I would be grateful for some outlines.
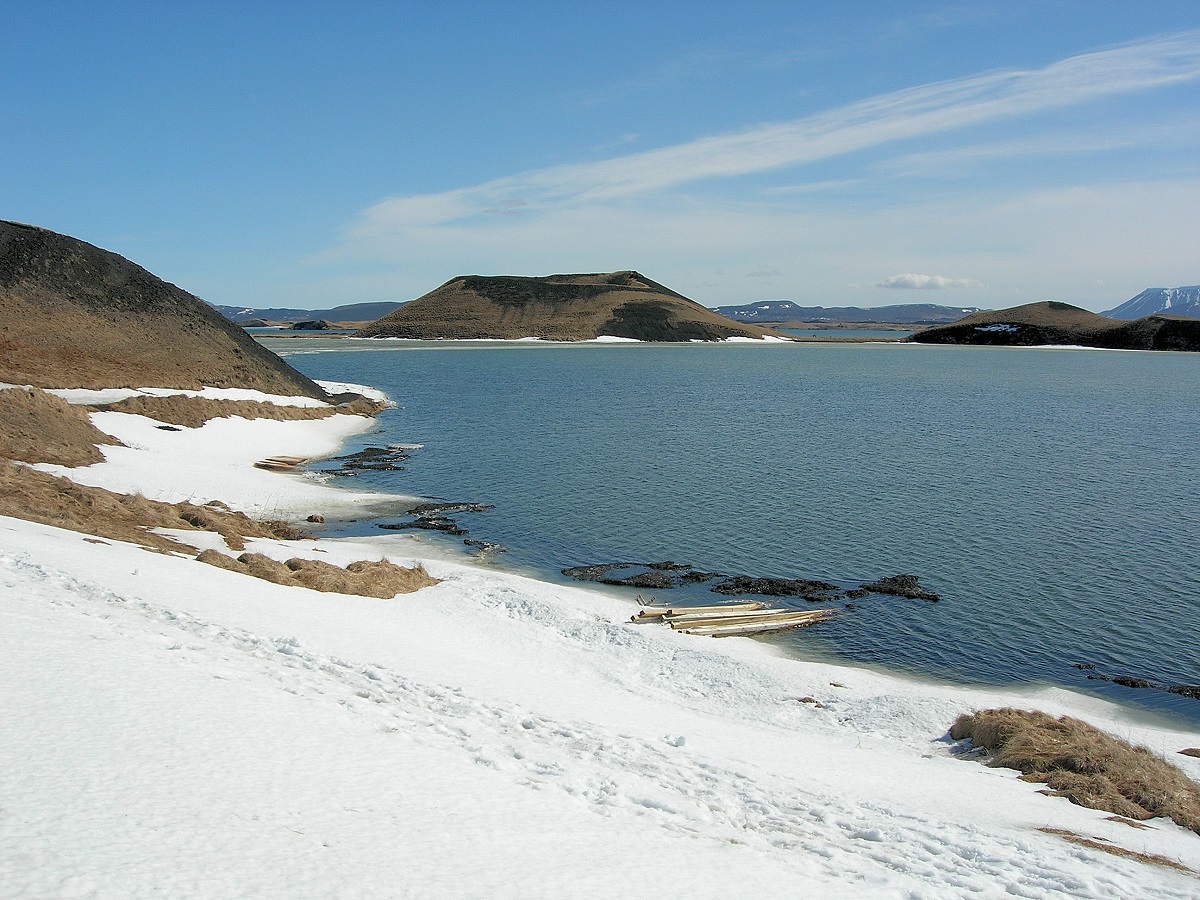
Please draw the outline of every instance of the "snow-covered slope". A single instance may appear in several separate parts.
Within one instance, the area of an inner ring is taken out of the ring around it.
[[[1161,820],[1140,831],[1038,791],[1009,772],[954,757],[945,730],[960,711],[1009,704],[1072,713],[1171,757],[1196,778],[1200,762],[1174,752],[1200,743],[1200,735],[1134,722],[1110,704],[1057,690],[966,689],[779,657],[754,640],[703,638],[627,622],[633,603],[610,594],[539,582],[461,561],[428,559],[438,585],[388,602],[278,586],[177,556],[0,517],[0,894],[6,897],[923,897],[1197,897],[1200,878],[1073,845],[1039,828],[1059,828],[1200,868],[1200,837]],[[251,541],[249,549],[280,558],[302,554],[336,563],[385,555],[402,565],[429,556],[419,537],[392,535],[367,540]],[[315,498],[300,476],[268,473],[250,486],[234,478],[236,461],[225,458],[208,477],[231,476],[227,500],[259,507],[267,484],[278,508],[305,506]],[[97,480],[115,486],[124,472],[145,492],[169,495],[185,488],[151,482],[176,476],[156,463],[141,469],[115,457]],[[298,444],[328,439],[314,422],[261,423],[263,456],[276,451],[285,424]],[[196,428],[174,445],[183,473],[208,440]],[[97,414],[98,426],[150,441],[144,422]],[[236,439],[255,445],[253,421]],[[182,540],[220,540],[177,531]]]
[[[1101,314],[1114,319],[1132,320],[1155,314],[1165,314],[1200,318],[1200,285],[1171,288],[1149,288],[1117,307]]]

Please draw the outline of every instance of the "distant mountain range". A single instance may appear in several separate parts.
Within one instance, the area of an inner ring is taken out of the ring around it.
[[[337,306],[332,308],[318,309],[272,308],[247,308],[210,304],[227,319],[232,322],[239,323],[255,320],[288,323],[319,320],[324,320],[332,323],[345,322],[370,322],[391,313],[403,304],[396,302],[371,302]]]
[[[732,321],[633,270],[610,273],[576,274],[541,276],[459,276],[357,332],[357,336],[438,340],[538,338],[555,341],[576,341],[613,337],[662,342],[717,341],[732,337],[759,338],[774,335],[767,328]]]
[[[1131,320],[1157,314],[1177,315],[1200,319],[1200,285],[1171,288],[1148,288],[1124,303],[1101,314],[1114,319]]]
[[[870,308],[848,307],[804,307],[787,300],[773,300],[741,305],[715,307],[715,312],[735,321],[766,325],[794,322],[813,323],[879,323],[925,325],[950,323],[976,312],[978,308],[947,307],[930,304],[912,304]]]

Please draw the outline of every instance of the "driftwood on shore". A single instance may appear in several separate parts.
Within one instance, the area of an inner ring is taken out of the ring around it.
[[[661,622],[682,633],[715,637],[761,634],[808,626],[832,619],[837,613],[831,609],[809,610],[794,610],[768,606],[761,602],[688,607],[659,607],[644,603],[642,607],[630,620],[634,623]]]

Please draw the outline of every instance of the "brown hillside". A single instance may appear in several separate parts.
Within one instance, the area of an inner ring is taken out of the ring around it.
[[[252,388],[278,394],[324,397],[320,387],[272,354],[202,301],[120,256],[67,236],[32,226],[0,221],[0,381],[49,388],[168,387],[193,390],[204,386]]]
[[[908,340],[913,342],[1002,346],[1029,346],[1064,345],[1119,349],[1200,351],[1200,321],[1182,317],[1154,315],[1133,321],[1114,320],[1061,302],[1040,302],[997,311],[980,311],[952,324],[927,328],[912,335]]]
[[[494,339],[509,340],[531,337],[560,341],[590,340],[604,335],[650,341],[713,341],[733,337],[779,336],[766,328],[734,322],[631,270],[607,274],[554,275],[543,277],[507,276],[460,276],[358,331],[357,336],[420,339]]]

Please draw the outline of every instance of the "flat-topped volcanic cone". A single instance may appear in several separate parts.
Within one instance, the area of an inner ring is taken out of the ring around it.
[[[120,256],[67,236],[32,226],[0,221],[0,381],[47,388],[164,387],[195,390],[204,386],[249,388],[275,394],[326,397],[322,390],[199,299]]]
[[[633,271],[605,274],[554,275],[543,277],[507,276],[460,276],[358,331],[357,336],[431,340],[478,339],[510,340],[530,337],[559,341],[580,341],[606,336],[651,341],[715,341],[733,337],[759,338],[779,335],[764,328],[736,323]]]
[[[1175,316],[1153,315],[1132,321],[1117,321],[1062,302],[1040,302],[997,311],[980,311],[952,324],[927,328],[912,335],[908,340],[913,342],[1007,346],[1030,346],[1063,345],[1118,349],[1200,351],[1200,320]]]

